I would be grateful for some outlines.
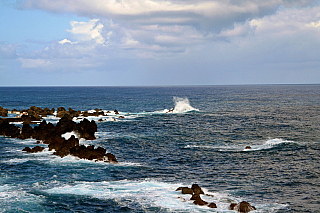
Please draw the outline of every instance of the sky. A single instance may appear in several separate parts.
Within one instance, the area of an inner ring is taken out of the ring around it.
[[[320,0],[186,0],[0,0],[0,86],[159,86],[182,85],[228,85],[251,84],[320,84]]]

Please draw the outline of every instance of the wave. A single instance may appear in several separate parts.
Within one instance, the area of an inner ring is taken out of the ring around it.
[[[64,194],[86,196],[99,199],[110,199],[114,200],[121,205],[126,205],[126,202],[136,202],[147,208],[159,208],[167,210],[170,212],[204,212],[202,211],[223,212],[228,211],[228,208],[232,202],[241,202],[243,199],[236,198],[227,192],[222,191],[212,193],[203,188],[204,192],[213,196],[202,195],[202,199],[208,202],[215,202],[218,208],[216,209],[211,209],[206,206],[195,206],[191,200],[190,201],[191,195],[184,195],[179,191],[175,191],[181,184],[166,183],[148,179],[137,181],[124,180],[111,182],[104,181],[100,182],[79,182],[75,185],[65,185],[44,190],[44,193],[64,195]],[[258,208],[257,212],[274,212],[277,210],[285,207],[285,205],[279,204],[253,204]]]
[[[277,138],[273,139],[270,139],[266,141],[262,144],[258,144],[252,145],[250,143],[241,145],[234,145],[220,146],[200,145],[188,145],[183,148],[200,148],[211,149],[215,149],[221,152],[245,152],[256,151],[267,150],[275,148],[281,146],[285,144],[289,144],[296,143],[293,141],[285,140]]]
[[[166,109],[159,111],[155,111],[155,113],[184,113],[192,111],[199,111],[199,109],[197,109],[191,106],[189,102],[188,98],[173,97],[174,105],[175,105],[174,108],[170,109],[171,110]]]
[[[129,121],[136,118],[143,116],[146,116],[155,114],[159,114],[174,113],[172,114],[184,113],[194,111],[199,111],[199,109],[197,109],[191,106],[189,101],[188,98],[173,97],[174,107],[175,108],[169,109],[164,109],[159,111],[149,112],[136,112],[138,113],[124,112],[119,111],[116,113],[115,111],[109,110],[100,110],[105,113],[103,114],[105,115],[92,116],[83,117],[85,116],[73,117],[73,121],[78,123],[84,119],[88,119],[90,121],[94,120],[96,122],[116,122],[123,121],[121,122]],[[58,112],[55,112],[54,115],[50,115],[46,117],[42,117],[48,122],[52,122],[50,123],[56,124],[59,122],[60,118],[56,116]],[[92,113],[96,112],[96,110],[88,110],[88,113]]]

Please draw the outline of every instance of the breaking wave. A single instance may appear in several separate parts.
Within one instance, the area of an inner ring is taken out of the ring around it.
[[[232,202],[242,202],[241,198],[236,198],[226,191],[216,192],[209,192],[205,189],[203,189],[206,194],[210,194],[212,196],[203,195],[202,198],[208,202],[215,202],[218,208],[213,210],[205,206],[198,206],[194,205],[192,200],[190,200],[191,195],[185,195],[178,191],[174,191],[182,184],[176,184],[160,182],[153,180],[145,179],[147,180],[135,181],[125,180],[110,182],[105,181],[99,182],[80,182],[75,185],[65,185],[44,190],[44,192],[51,194],[57,194],[62,195],[67,194],[84,196],[88,196],[99,199],[112,199],[125,206],[129,202],[136,202],[147,208],[159,208],[163,210],[169,210],[169,212],[181,212],[179,211],[188,212],[221,212],[228,211],[228,208]],[[286,206],[276,203],[270,204],[255,204],[261,211],[257,212],[265,212],[266,209],[269,212],[274,212],[279,209],[283,208]]]
[[[295,143],[294,141],[285,140],[277,138],[273,139],[270,139],[266,141],[262,144],[258,144],[252,145],[250,143],[246,144],[240,146],[240,145],[219,146],[201,145],[188,145],[183,148],[198,148],[215,149],[222,152],[238,152],[257,151],[273,149],[273,148],[281,146],[281,145]],[[249,146],[251,148],[246,148]]]
[[[170,109],[171,110],[165,109],[161,111],[156,111],[156,113],[184,113],[192,111],[199,111],[199,109],[197,109],[191,106],[189,101],[188,98],[173,97],[174,105],[175,105],[174,108]]]

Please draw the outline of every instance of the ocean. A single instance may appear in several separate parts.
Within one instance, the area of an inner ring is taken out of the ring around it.
[[[0,87],[0,106],[9,109],[25,110],[32,106],[54,108],[61,107],[84,111],[98,109],[113,111],[117,109],[120,113],[102,117],[88,117],[96,122],[99,128],[95,135],[97,139],[92,141],[81,139],[79,144],[99,146],[114,154],[118,160],[118,165],[79,159],[70,155],[63,158],[54,155],[45,144],[39,144],[46,149],[42,152],[30,154],[22,151],[25,146],[33,147],[38,145],[34,139],[23,140],[0,136],[0,212],[179,212],[235,212],[228,209],[230,203],[246,201],[257,208],[256,212],[320,212],[320,85],[241,85],[237,86],[187,86],[165,87]],[[183,195],[175,189],[181,186],[191,186],[196,182],[205,192],[214,196],[201,196],[204,201],[216,203],[217,209],[194,205],[190,200],[190,195]],[[48,116],[45,121],[57,124],[58,118],[54,116]],[[248,145],[252,149],[244,149]]]

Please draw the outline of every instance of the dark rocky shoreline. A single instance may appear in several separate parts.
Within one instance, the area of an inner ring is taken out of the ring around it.
[[[46,122],[45,120],[41,121],[43,117],[54,114],[55,110],[46,108],[44,109],[32,106],[30,109],[18,111],[13,109],[11,112],[22,116],[11,118],[0,118],[0,135],[9,137],[22,139],[22,140],[30,138],[38,140],[38,143],[48,144],[49,151],[54,150],[56,151],[52,154],[62,157],[69,155],[75,156],[82,159],[101,161],[112,163],[116,163],[118,162],[115,156],[110,153],[106,153],[106,149],[99,147],[96,148],[92,145],[87,147],[79,144],[79,140],[81,138],[88,140],[94,140],[97,129],[97,125],[94,121],[90,121],[85,118],[78,123],[74,122],[72,119],[79,116],[96,116],[104,114],[103,110],[96,109],[94,113],[89,113],[86,111],[82,113],[69,108],[69,112],[62,107],[59,107],[57,111],[57,117],[60,117],[59,122],[55,125]],[[29,153],[33,153],[42,151],[45,149],[41,146],[37,146],[32,148],[26,147],[22,150]],[[67,140],[61,136],[69,132],[76,132],[79,138],[72,136]],[[8,110],[3,108],[0,105],[0,116],[8,116]],[[23,126],[21,128],[11,123],[12,122],[23,122]],[[41,123],[33,127],[29,124],[39,123]]]

